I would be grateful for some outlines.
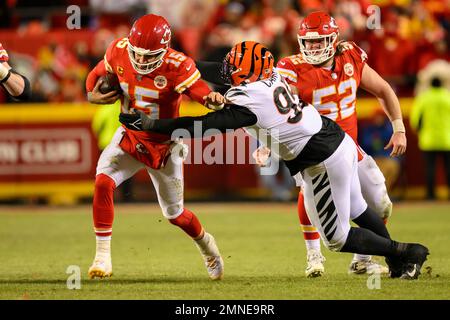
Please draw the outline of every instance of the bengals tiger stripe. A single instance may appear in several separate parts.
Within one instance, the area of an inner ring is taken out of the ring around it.
[[[274,63],[274,58],[268,49],[259,43],[251,41],[244,41],[234,46],[227,55],[224,61],[224,74],[228,81],[233,85],[239,85],[245,82],[251,82],[266,79],[271,75]]]

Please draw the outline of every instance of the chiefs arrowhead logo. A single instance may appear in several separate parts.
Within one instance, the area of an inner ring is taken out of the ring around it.
[[[354,68],[352,64],[350,63],[346,63],[344,66],[344,73],[348,76],[350,77],[353,76],[354,72]]]
[[[139,143],[137,144],[136,145],[136,150],[141,153],[146,154],[148,154],[149,153],[147,149],[145,148],[143,144]]]
[[[167,78],[161,75],[159,75],[154,78],[154,84],[158,89],[162,89],[166,87],[167,85]]]
[[[166,44],[170,41],[171,37],[171,31],[169,26],[168,25],[164,25],[164,33],[160,42],[162,44]]]

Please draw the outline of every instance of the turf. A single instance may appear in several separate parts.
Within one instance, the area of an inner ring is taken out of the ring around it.
[[[209,280],[199,254],[190,239],[177,228],[166,222],[155,205],[117,206],[112,246],[114,275],[110,280],[87,280],[87,271],[94,255],[94,239],[89,206],[72,208],[24,208],[0,207],[0,299],[287,299],[450,299],[450,252],[448,245],[450,238],[450,203],[430,204],[424,203],[398,204],[388,226],[394,238],[401,241],[420,242],[428,246],[431,254],[425,264],[421,278],[417,282],[381,277],[380,289],[367,289],[367,276],[351,276],[346,273],[352,255],[322,250],[326,257],[326,273],[322,278],[308,279],[304,278],[305,248],[299,230],[294,204],[244,204],[186,204],[190,209],[196,212],[206,229],[215,236],[225,261],[225,276],[222,281],[214,282]],[[78,265],[81,271],[81,290],[69,290],[65,284],[69,274],[65,273],[69,265]]]

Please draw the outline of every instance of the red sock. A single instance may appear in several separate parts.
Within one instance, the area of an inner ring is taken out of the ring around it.
[[[96,176],[95,184],[95,188],[93,202],[93,211],[94,229],[97,236],[104,237],[111,236],[112,232],[112,226],[114,218],[114,211],[113,194],[116,187],[115,182],[108,176],[104,174],[100,174]]]
[[[181,215],[174,219],[169,219],[169,222],[179,227],[184,231],[190,236],[195,239],[195,238],[199,237],[203,230],[202,226],[197,217],[190,211],[186,209],[184,209]]]
[[[315,240],[320,238],[319,234],[311,223],[307,215],[306,210],[304,204],[304,197],[302,192],[299,192],[298,199],[298,214],[302,231],[303,231],[303,235],[305,240]]]

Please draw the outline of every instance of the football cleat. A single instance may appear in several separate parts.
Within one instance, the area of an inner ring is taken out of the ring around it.
[[[202,249],[196,242],[198,248],[203,257],[205,264],[209,277],[213,280],[219,280],[223,278],[224,270],[224,263],[214,238],[211,234],[205,233],[205,236],[207,241],[206,248]]]
[[[221,256],[204,256],[205,263],[209,277],[213,280],[220,280],[223,278],[224,270],[224,265],[223,260]]]
[[[322,276],[324,273],[324,267],[323,262],[327,261],[326,260],[319,250],[309,250],[307,253],[307,266],[305,272],[305,274],[307,278],[313,278]]]
[[[364,261],[352,260],[352,261],[349,267],[348,272],[350,274],[388,274],[390,270],[386,267],[373,261],[370,259],[371,260]]]
[[[88,271],[88,275],[90,279],[100,278],[101,279],[109,277],[113,276],[112,275],[112,264],[110,259],[102,259],[96,258],[91,266]]]
[[[403,271],[403,263],[402,263],[400,258],[396,257],[386,257],[385,261],[389,268],[389,274],[390,278],[398,278],[402,275]]]
[[[427,256],[429,252],[428,248],[420,244],[409,244],[405,254],[402,260],[404,261],[403,272],[400,277],[401,279],[412,280],[418,279],[422,265],[427,260]]]

